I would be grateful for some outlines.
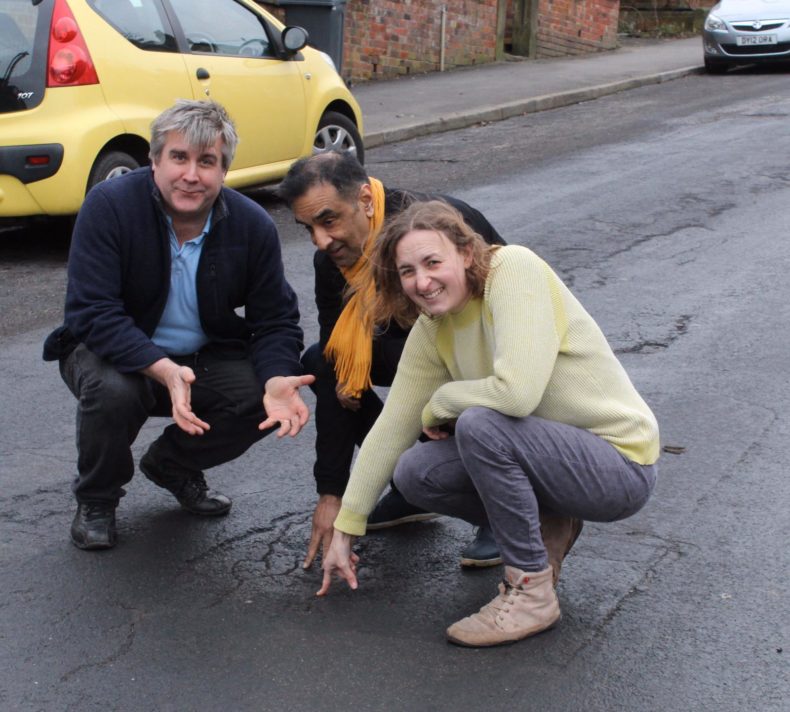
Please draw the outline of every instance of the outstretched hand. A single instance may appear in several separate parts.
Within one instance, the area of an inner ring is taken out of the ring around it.
[[[303,568],[309,568],[317,555],[320,547],[322,553],[322,557],[326,557],[330,547],[334,531],[333,524],[340,510],[342,501],[340,497],[328,494],[324,494],[319,497],[313,515],[311,536],[306,557],[303,562]]]
[[[280,424],[277,434],[278,438],[288,435],[292,437],[298,434],[309,418],[309,412],[299,393],[299,387],[310,385],[316,379],[312,374],[302,376],[282,376],[272,377],[266,382],[263,403],[268,418],[258,425],[260,430],[265,430]]]
[[[171,401],[173,418],[178,427],[188,434],[193,435],[201,435],[210,429],[210,425],[201,419],[191,410],[191,384],[195,382],[196,378],[192,369],[186,366],[181,366],[168,358],[162,358],[143,370],[143,374],[159,382],[167,388]]]
[[[328,553],[324,556],[322,568],[324,572],[322,585],[316,596],[324,596],[328,592],[334,574],[345,580],[352,590],[356,590],[358,586],[356,575],[356,567],[360,557],[351,551],[353,536],[335,529]]]

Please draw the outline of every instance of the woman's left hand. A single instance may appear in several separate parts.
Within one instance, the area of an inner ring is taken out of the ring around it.
[[[330,588],[333,574],[337,573],[342,579],[346,580],[351,590],[356,590],[358,586],[356,575],[356,566],[359,560],[359,556],[350,550],[354,538],[350,535],[335,529],[329,551],[324,555],[322,568],[324,572],[322,585],[316,596],[324,596]]]
[[[423,427],[422,431],[426,436],[432,440],[442,440],[447,438],[454,433],[455,425],[455,420],[437,426]]]
[[[449,433],[440,426],[435,426],[431,427],[423,427],[422,431],[426,436],[432,440],[440,440],[445,439],[449,437]]]

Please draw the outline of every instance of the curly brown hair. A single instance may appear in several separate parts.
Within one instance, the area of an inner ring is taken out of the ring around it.
[[[459,251],[469,251],[472,257],[470,266],[466,271],[467,284],[473,297],[482,297],[489,271],[492,252],[497,246],[491,246],[465,222],[460,212],[444,201],[433,200],[425,202],[415,202],[386,223],[376,241],[370,260],[377,291],[374,318],[377,323],[384,324],[394,319],[401,327],[408,328],[413,324],[421,313],[417,305],[408,298],[402,288],[396,262],[398,243],[408,233],[415,230],[427,230],[440,233],[449,239]]]

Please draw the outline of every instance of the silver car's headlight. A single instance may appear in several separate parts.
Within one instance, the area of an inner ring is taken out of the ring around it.
[[[705,21],[704,25],[704,29],[710,31],[727,31],[727,27],[723,20],[712,14],[708,14]]]

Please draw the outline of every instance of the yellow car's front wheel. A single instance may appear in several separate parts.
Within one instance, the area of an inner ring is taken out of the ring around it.
[[[360,164],[364,164],[364,147],[361,136],[353,122],[345,115],[332,111],[326,111],[319,122],[314,141],[313,154],[321,153],[332,150],[339,151],[347,151],[355,155]]]

